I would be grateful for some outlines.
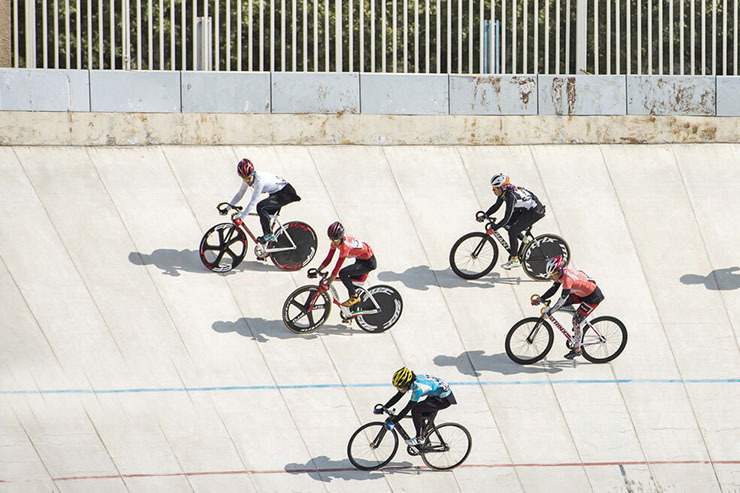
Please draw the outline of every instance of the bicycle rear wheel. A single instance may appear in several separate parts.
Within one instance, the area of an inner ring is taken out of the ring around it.
[[[548,260],[562,254],[567,267],[570,259],[570,250],[568,244],[562,237],[552,234],[544,234],[536,237],[523,248],[520,260],[524,271],[531,279],[538,281],[545,281],[549,279],[546,273],[546,265]]]
[[[310,262],[313,258],[316,252],[317,246],[317,239],[315,231],[308,224],[297,221],[292,221],[283,226],[295,245],[293,249],[272,253],[270,257],[272,261],[279,269],[289,271],[299,270]],[[277,234],[276,241],[269,244],[269,248],[290,248],[292,245],[290,240],[281,229]]]
[[[470,453],[472,446],[472,439],[470,434],[466,428],[456,423],[445,423],[434,427],[427,436],[421,449],[421,457],[425,464],[431,468],[437,470],[447,470],[452,469],[463,463]]]
[[[626,328],[622,322],[615,317],[607,316],[603,316],[592,319],[584,330],[581,350],[585,359],[594,363],[605,363],[611,361],[621,354],[626,345],[628,336]]]
[[[296,333],[303,334],[311,333],[315,331],[326,322],[331,310],[331,300],[329,296],[326,292],[319,292],[318,286],[302,286],[294,291],[287,297],[282,310],[282,317],[285,324],[290,330]]]
[[[361,329],[369,332],[373,332],[377,333],[386,331],[394,325],[400,318],[403,308],[403,302],[401,296],[395,289],[390,286],[384,285],[378,285],[370,288],[369,291],[380,308],[379,313],[357,316],[356,319]],[[358,290],[361,294],[360,311],[365,310],[374,310],[375,307],[367,295]]]
[[[460,277],[468,280],[480,278],[490,272],[496,263],[498,256],[498,248],[493,240],[489,235],[479,232],[471,232],[459,238],[453,246],[450,252],[449,259],[450,265],[454,273]]]
[[[364,470],[372,470],[377,469],[389,463],[394,456],[398,448],[398,437],[396,432],[387,430],[383,422],[372,422],[364,425],[354,432],[348,443],[347,451],[350,462],[359,469]]]
[[[207,231],[202,238],[199,249],[200,256],[201,260],[205,267],[214,272],[227,272],[231,270],[241,263],[246,254],[247,248],[247,239],[243,231],[231,223],[222,223],[214,226]]]
[[[523,365],[535,363],[545,357],[551,348],[553,344],[554,337],[552,328],[548,322],[540,318],[533,317],[529,317],[519,321],[511,328],[506,337],[505,342],[505,349],[507,354],[512,361]]]

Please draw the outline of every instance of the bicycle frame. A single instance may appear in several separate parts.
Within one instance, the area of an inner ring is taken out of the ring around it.
[[[556,326],[569,342],[571,344],[575,343],[573,336],[565,329],[553,315],[554,314],[544,315],[544,308],[540,320],[546,319]],[[598,332],[594,326],[587,319],[583,321],[582,334],[585,334],[586,329],[589,328],[598,336],[600,341],[604,338]],[[576,313],[577,309],[575,307],[569,308],[562,307],[557,312],[572,313]],[[539,321],[530,335],[530,340],[539,328],[540,324]],[[596,344],[599,342],[586,343],[582,340],[582,346],[587,346]]]
[[[296,249],[297,247],[295,243],[290,236],[288,232],[279,221],[276,216],[271,216],[270,226],[274,233],[281,232],[290,242],[291,246],[287,247],[275,248],[262,247],[265,253],[267,254]],[[241,228],[257,245],[261,245],[243,220],[234,217],[233,221],[236,226]],[[278,224],[278,230],[273,230],[275,224]]]
[[[368,298],[372,303],[375,309],[367,310],[363,310],[352,312],[349,307],[342,306],[342,305],[338,300],[338,294],[335,287],[332,285],[328,285],[324,282],[327,277],[327,273],[321,273],[322,278],[318,286],[319,288],[314,295],[309,305],[309,309],[313,309],[314,304],[318,301],[321,293],[328,292],[331,299],[332,303],[338,306],[340,310],[342,318],[346,320],[349,320],[360,315],[365,315],[380,313],[380,307],[370,292],[362,287],[358,287],[366,294]]]
[[[506,252],[509,252],[510,246],[501,234],[496,230],[492,227],[495,223],[495,219],[488,216],[484,216],[490,221],[485,225],[486,233],[487,234],[494,237],[502,246]],[[534,238],[531,232],[531,227],[526,229],[523,233],[522,240],[525,238],[529,238],[531,240]],[[523,249],[525,245],[524,241],[521,240],[517,254],[517,255],[521,254]],[[481,252],[477,250],[473,251],[474,255],[477,255]],[[482,243],[478,248],[482,248]],[[480,214],[485,214],[481,212]]]

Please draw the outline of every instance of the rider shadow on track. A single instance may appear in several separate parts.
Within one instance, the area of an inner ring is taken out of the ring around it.
[[[561,372],[563,367],[573,367],[572,362],[568,361],[563,362],[544,360],[538,364],[525,366],[514,363],[505,353],[486,355],[483,350],[465,351],[456,357],[443,355],[439,355],[434,358],[434,363],[439,366],[455,366],[459,372],[465,375],[480,377],[483,371],[487,371],[496,372],[505,375],[519,374],[524,373],[531,374],[548,373],[552,374]]]
[[[681,284],[703,284],[709,290],[734,290],[740,288],[740,267],[736,266],[728,268],[713,270],[706,276],[695,274],[686,274],[680,277]]]
[[[339,461],[332,461],[326,456],[320,456],[310,460],[305,464],[292,463],[285,466],[285,471],[294,474],[307,474],[313,479],[325,482],[330,482],[336,478],[346,480],[367,480],[382,479],[384,474],[395,470],[395,468],[404,468],[413,466],[410,462],[399,462],[393,461],[385,467],[390,469],[382,469],[375,471],[363,471],[356,468],[346,459]]]
[[[182,272],[207,273],[212,272],[203,265],[200,259],[199,251],[187,249],[180,250],[170,249],[158,249],[149,254],[138,252],[131,252],[129,255],[129,260],[132,264],[139,265],[153,265],[162,270],[162,274],[177,277]],[[274,267],[263,262],[255,261],[245,261],[229,272],[219,274],[221,275],[229,275],[248,270],[251,271],[266,271],[273,270]]]
[[[444,288],[470,287],[481,288],[491,288],[498,284],[515,285],[525,282],[535,282],[519,277],[503,277],[498,273],[489,274],[480,279],[468,280],[463,279],[454,274],[451,269],[437,270],[432,270],[428,265],[419,265],[421,266],[410,267],[400,274],[389,271],[380,272],[377,276],[379,280],[386,282],[401,281],[407,288],[424,291],[429,290],[431,286],[436,286]]]
[[[226,333],[233,332],[245,337],[249,337],[258,342],[267,342],[273,338],[285,339],[292,338],[299,338],[314,339],[319,335],[316,333],[311,333],[303,335],[294,333],[287,328],[282,320],[266,320],[262,318],[247,318],[243,317],[233,322],[229,321],[217,321],[212,324],[213,330],[220,333]],[[331,333],[350,334],[352,331],[343,326],[338,327],[337,331],[331,330],[331,326],[329,326]],[[324,330],[328,326],[324,326],[319,330]]]

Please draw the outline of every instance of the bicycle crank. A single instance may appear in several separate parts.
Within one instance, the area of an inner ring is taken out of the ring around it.
[[[266,259],[268,255],[267,253],[264,245],[257,243],[254,250],[256,258],[259,260],[264,260]]]

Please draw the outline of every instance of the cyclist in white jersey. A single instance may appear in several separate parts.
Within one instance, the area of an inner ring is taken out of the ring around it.
[[[237,172],[243,181],[235,196],[229,202],[233,207],[241,200],[249,187],[254,188],[248,204],[238,216],[242,221],[248,214],[256,212],[259,216],[263,234],[257,239],[261,244],[276,240],[270,229],[270,216],[278,213],[283,206],[289,203],[301,200],[292,185],[283,178],[276,175],[256,170],[252,162],[246,158],[239,161],[237,165]],[[268,197],[257,203],[258,197],[263,193],[268,193]]]
[[[384,406],[389,408],[398,402],[406,392],[411,391],[410,400],[403,410],[396,415],[389,424],[391,428],[411,411],[416,432],[416,436],[406,440],[407,445],[412,446],[422,445],[424,426],[433,421],[438,411],[457,403],[448,384],[440,378],[424,374],[417,375],[408,368],[404,367],[394,373],[392,382],[398,391]],[[381,414],[383,409],[375,409],[374,413]]]
[[[522,232],[531,226],[545,215],[545,208],[535,194],[522,187],[513,186],[509,182],[509,176],[502,174],[496,174],[490,179],[493,192],[497,197],[496,202],[486,211],[487,215],[494,214],[505,202],[506,206],[504,217],[492,227],[496,229],[503,227],[509,231],[510,254],[508,262],[502,265],[506,270],[521,266],[518,256],[518,242],[523,236]],[[482,222],[484,218],[477,219]]]

